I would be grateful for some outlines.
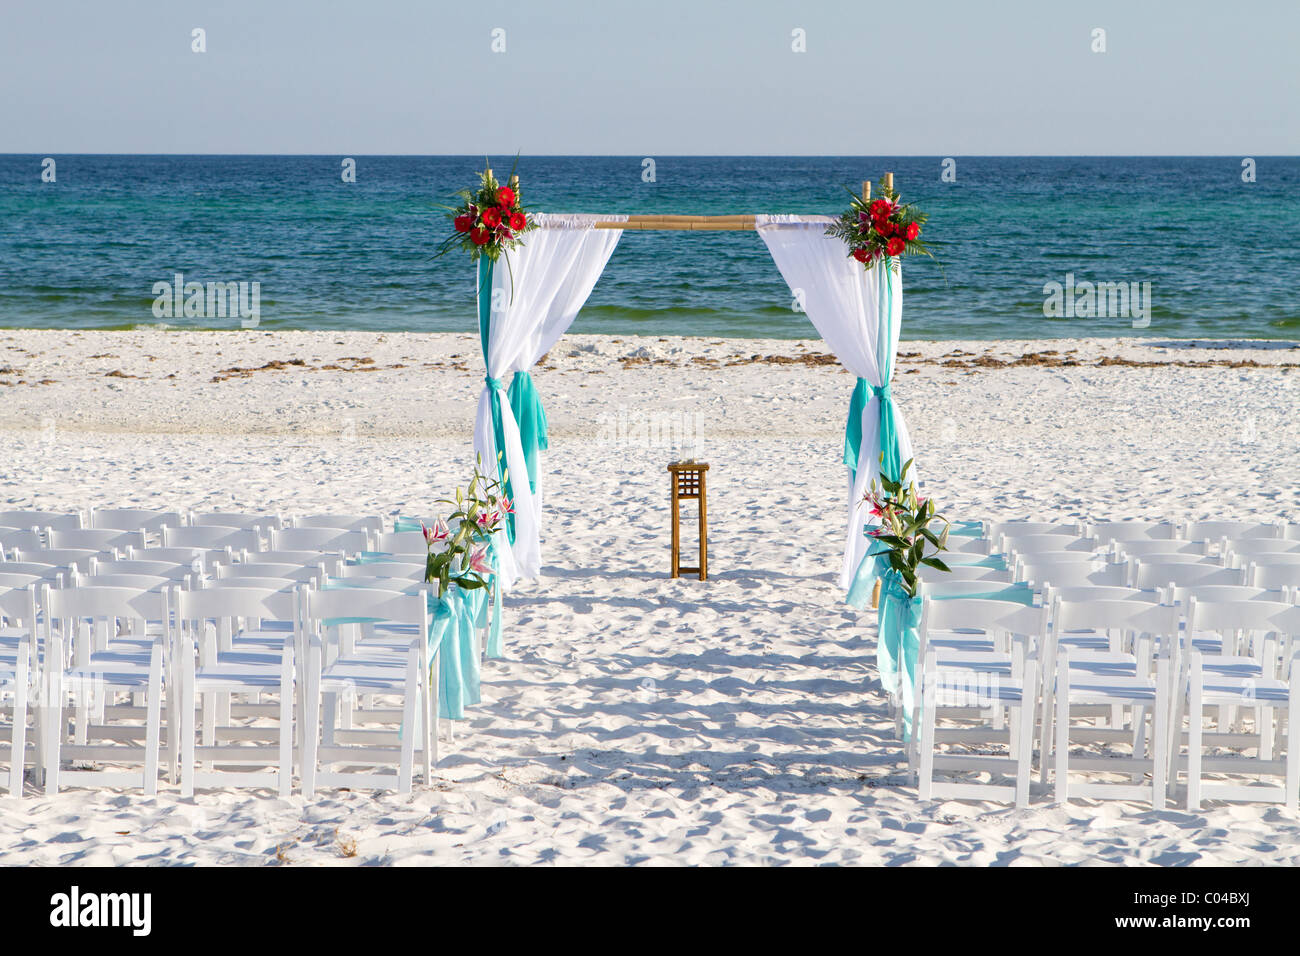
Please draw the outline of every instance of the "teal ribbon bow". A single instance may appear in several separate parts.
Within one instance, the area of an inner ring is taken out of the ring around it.
[[[485,379],[489,392],[494,443],[499,457],[497,462],[491,464],[496,470],[498,477],[505,475],[503,486],[504,492],[513,502],[514,497],[511,480],[504,456],[505,452],[504,422],[501,403],[506,397],[504,387],[498,379],[486,374]],[[493,263],[485,254],[478,259],[478,312],[480,336],[485,366],[489,366],[489,348],[491,317]],[[506,517],[506,530],[509,541],[513,544],[515,537],[515,517],[513,512]]]
[[[548,424],[545,412],[530,374],[526,371],[519,371],[514,374],[508,393],[510,404],[519,427],[522,446],[531,490],[536,493],[540,452],[548,448]]]

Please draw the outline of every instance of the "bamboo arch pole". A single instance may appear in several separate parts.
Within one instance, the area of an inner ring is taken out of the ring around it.
[[[598,221],[593,224],[595,229],[608,229],[642,231],[749,231],[756,228],[756,217],[752,214],[698,215],[666,214],[630,214],[625,221]],[[869,181],[863,181],[862,194],[864,201],[870,201],[871,185]],[[893,185],[893,172],[887,172],[883,174],[883,184],[892,191]]]

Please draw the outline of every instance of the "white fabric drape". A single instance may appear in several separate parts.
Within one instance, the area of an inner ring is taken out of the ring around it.
[[[892,370],[901,324],[902,302],[901,270],[894,259],[890,316],[879,315],[884,268],[879,264],[869,270],[848,256],[844,241],[824,234],[832,219],[825,216],[756,216],[756,228],[795,297],[801,300],[808,317],[831,351],[847,370],[878,388]],[[841,587],[847,589],[870,544],[863,531],[872,521],[861,500],[871,480],[879,476],[880,440],[880,402],[873,394],[862,418],[862,437],[855,477],[849,487],[849,509],[844,556],[840,579]],[[903,462],[912,457],[911,441],[900,413],[894,416]],[[908,473],[909,480],[915,478],[915,465]]]
[[[553,346],[572,323],[591,292],[623,231],[593,229],[595,221],[625,221],[627,216],[533,214],[531,219],[538,226],[524,235],[520,247],[501,257],[493,268],[492,308],[487,347],[487,376],[507,388],[513,372],[528,370]],[[518,426],[504,390],[501,395],[505,462],[510,471],[515,507],[514,577],[502,571],[503,583],[508,587],[516,577],[536,577],[540,571],[541,483],[539,474],[537,493],[531,491]],[[474,446],[487,465],[496,461],[497,452],[491,414],[491,386],[485,383],[477,411]],[[502,534],[498,546],[503,551],[511,548]]]

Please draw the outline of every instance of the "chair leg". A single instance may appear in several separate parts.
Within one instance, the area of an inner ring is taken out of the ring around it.
[[[1293,663],[1289,677],[1289,693],[1287,713],[1287,735],[1285,799],[1287,808],[1293,813],[1300,809],[1300,755],[1296,754],[1300,746],[1300,728],[1296,725],[1300,717],[1300,675]]]
[[[62,679],[63,657],[61,640],[55,637],[52,648],[47,646],[46,657],[47,674],[45,710],[42,718],[44,735],[45,791],[47,795],[57,795],[59,786],[62,738],[66,730],[63,711],[63,688]]]
[[[280,715],[278,792],[281,797],[288,797],[291,793],[292,782],[293,734],[293,658],[291,646],[286,646],[282,663],[279,715]]]
[[[918,737],[918,796],[920,800],[927,801],[932,799],[932,786],[933,782],[935,727],[937,716],[937,705],[934,688],[928,685],[923,678],[920,690],[921,700],[918,709],[920,727],[914,727],[914,737]],[[926,673],[934,673],[931,669]]]
[[[1188,714],[1189,728],[1188,733],[1187,810],[1200,810],[1203,718],[1203,673],[1200,653],[1193,651],[1189,688],[1189,699]]]
[[[197,700],[195,685],[195,664],[192,650],[187,643],[181,654],[181,659],[180,724],[179,739],[180,755],[181,797],[193,797],[195,786],[195,719]]]
[[[430,703],[431,727],[432,765],[436,768],[439,758],[440,702],[440,676],[441,658],[436,647],[433,652],[433,661],[430,674]]]
[[[420,697],[422,708],[422,732],[423,780],[427,787],[432,781],[433,752],[436,747],[436,725],[431,706],[432,696],[430,692],[428,675],[426,672],[421,683],[422,690]]]
[[[1063,805],[1068,802],[1068,771],[1069,689],[1068,656],[1063,650],[1058,656],[1056,696],[1057,700],[1055,790],[1056,802]]]
[[[1134,760],[1141,760],[1147,757],[1148,752],[1146,728],[1146,707],[1140,704],[1135,704],[1132,708],[1132,743]],[[1132,776],[1132,782],[1139,784],[1144,780],[1144,773],[1136,770]]]
[[[1157,666],[1157,680],[1155,709],[1153,715],[1153,738],[1151,750],[1153,758],[1153,807],[1158,810],[1164,809],[1167,798],[1167,777],[1168,763],[1167,750],[1170,745],[1170,736],[1168,724],[1170,683],[1170,663],[1168,659],[1161,659]]]
[[[1274,751],[1274,716],[1273,707],[1261,705],[1256,708],[1256,733],[1259,739],[1259,745],[1258,754],[1261,761],[1273,759]]]
[[[419,664],[416,656],[413,652],[408,662],[400,741],[400,761],[398,773],[398,793],[409,794],[412,789],[414,751],[418,728],[418,674]]]
[[[29,666],[29,647],[24,643],[19,649],[16,673],[16,683],[12,713],[13,724],[11,745],[9,793],[13,796],[21,796],[26,755],[25,747],[26,737],[27,689]]]
[[[1016,806],[1023,808],[1029,806],[1030,796],[1030,780],[1033,755],[1033,731],[1035,722],[1037,673],[1035,660],[1031,660],[1026,663],[1022,687],[1021,705],[1018,712],[1020,747],[1017,765]]]
[[[143,790],[146,795],[155,795],[157,791],[161,729],[162,666],[161,661],[161,647],[156,645],[152,648],[149,683],[147,694],[146,733],[143,776]]]
[[[313,644],[308,650],[304,711],[306,716],[300,736],[301,740],[302,791],[306,797],[311,798],[315,796],[317,775],[317,749],[320,741],[321,697],[320,687],[321,673],[321,650],[319,644]]]
[[[1051,676],[1051,672],[1045,663],[1043,674],[1044,678],[1042,692],[1041,725],[1041,748],[1039,756],[1039,780],[1044,786],[1048,781],[1048,769],[1053,749],[1054,731],[1054,681]]]

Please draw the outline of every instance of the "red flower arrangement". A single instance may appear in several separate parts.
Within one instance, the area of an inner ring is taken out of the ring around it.
[[[868,202],[854,195],[851,205],[827,230],[826,234],[843,239],[849,245],[849,255],[869,269],[882,258],[916,254],[933,255],[919,237],[928,216],[911,204],[899,204],[897,192],[881,181],[880,185],[880,197]]]
[[[517,178],[512,172],[509,186],[500,185],[488,167],[480,175],[480,187],[475,191],[463,190],[457,194],[463,200],[457,207],[444,206],[448,211],[455,232],[441,242],[437,255],[441,255],[453,248],[460,247],[470,254],[472,260],[477,261],[480,255],[486,255],[495,263],[503,251],[515,248],[519,242],[519,236],[534,226],[521,204]]]

